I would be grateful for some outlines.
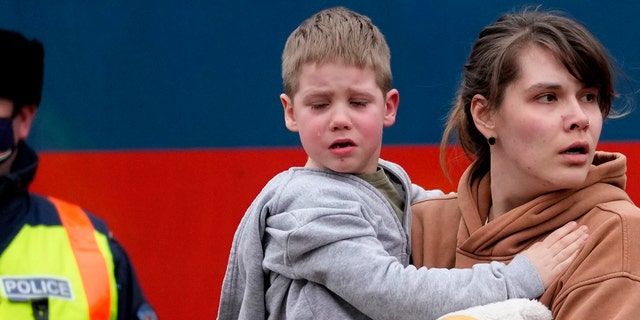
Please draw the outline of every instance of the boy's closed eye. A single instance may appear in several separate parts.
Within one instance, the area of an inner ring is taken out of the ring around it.
[[[363,107],[367,105],[368,103],[367,101],[361,100],[355,100],[350,102],[351,105],[359,107]]]
[[[314,110],[321,110],[329,106],[329,104],[327,103],[313,103],[309,105],[310,108]]]

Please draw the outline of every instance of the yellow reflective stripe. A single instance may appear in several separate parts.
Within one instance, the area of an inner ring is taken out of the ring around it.
[[[92,224],[88,217],[80,207],[52,197],[47,198],[53,203],[59,214],[62,224],[67,232],[72,250],[74,254],[82,280],[85,293],[89,307],[91,320],[106,320],[110,318],[111,300],[111,290],[105,291],[105,288],[110,288],[109,273],[105,259],[100,250],[94,234],[94,229]]]

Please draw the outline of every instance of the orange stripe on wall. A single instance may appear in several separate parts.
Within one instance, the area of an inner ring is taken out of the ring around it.
[[[222,150],[41,153],[41,164],[32,190],[81,204],[84,208],[105,219],[116,237],[128,250],[147,295],[161,319],[214,319],[217,312],[220,290],[232,238],[236,227],[245,210],[267,181],[277,173],[291,166],[304,165],[306,158],[301,149],[253,149],[249,150]],[[402,164],[414,181],[428,189],[441,189],[446,192],[454,191],[456,185],[449,182],[440,169],[438,146],[388,146],[383,148],[383,158]],[[633,199],[640,199],[640,170],[638,166],[640,155],[640,143],[601,143],[600,150],[624,152],[628,158],[628,191]],[[455,182],[468,163],[460,154],[459,161],[449,164],[452,178]]]

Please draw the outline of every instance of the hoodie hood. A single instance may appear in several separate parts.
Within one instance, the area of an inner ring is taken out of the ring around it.
[[[544,194],[498,217],[485,226],[491,204],[490,173],[470,183],[471,172],[468,168],[461,178],[458,190],[458,195],[462,218],[462,227],[459,231],[458,237],[460,253],[473,259],[482,259],[488,257],[507,260],[528,247],[541,236],[545,235],[570,221],[578,219],[598,205],[609,201],[622,200],[631,201],[624,190],[626,183],[626,157],[619,153],[596,152],[592,166],[583,185],[576,189],[561,190]],[[483,227],[483,231],[478,233],[474,232]]]

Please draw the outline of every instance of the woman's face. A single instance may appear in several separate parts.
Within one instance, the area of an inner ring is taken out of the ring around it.
[[[571,75],[549,50],[533,45],[523,49],[519,55],[520,77],[506,87],[502,104],[490,117],[497,142],[491,149],[492,176],[501,175],[504,181],[513,181],[508,185],[522,196],[526,194],[533,195],[561,189],[577,187],[584,182],[592,162],[602,127],[603,118],[598,105],[598,88],[587,87]]]

